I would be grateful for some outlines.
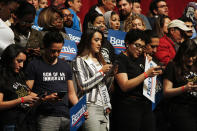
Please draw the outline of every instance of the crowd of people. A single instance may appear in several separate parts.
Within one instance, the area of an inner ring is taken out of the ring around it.
[[[189,2],[180,18],[172,20],[168,15],[169,11],[168,6],[165,0],[153,0],[149,6],[150,12],[146,15],[141,14],[140,0],[98,0],[98,3],[91,8],[86,15],[82,25],[80,19],[77,15],[81,10],[82,5],[81,0],[39,0],[0,0],[0,117],[0,130],[5,131],[70,131],[70,118],[69,109],[77,103],[83,95],[86,99],[87,111],[84,113],[85,121],[79,130],[86,131],[184,131],[197,131],[197,32],[197,3],[193,2]],[[71,40],[64,27],[82,32],[81,40],[77,44],[77,56],[72,61],[59,57],[66,40]],[[159,82],[162,93],[161,100],[153,111],[152,103],[143,93],[145,86],[144,81],[154,77],[159,77],[156,83]],[[108,39],[108,29],[116,31],[127,32],[124,40],[125,50],[117,54],[113,45]],[[147,61],[156,63],[154,67],[146,68]]]

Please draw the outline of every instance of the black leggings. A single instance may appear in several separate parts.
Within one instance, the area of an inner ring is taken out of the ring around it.
[[[117,103],[117,101],[114,103],[116,103],[115,106],[112,107],[112,117],[113,123],[112,127],[113,131],[155,131],[155,122],[154,117],[151,106],[151,103],[141,102],[143,101],[132,100],[128,100],[130,101],[122,101]]]

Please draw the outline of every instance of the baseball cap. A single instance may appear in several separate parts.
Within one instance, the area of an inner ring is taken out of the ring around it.
[[[188,28],[183,21],[175,19],[176,20],[173,20],[169,23],[168,28],[168,29],[171,28],[176,27],[184,31],[192,31],[192,29]]]

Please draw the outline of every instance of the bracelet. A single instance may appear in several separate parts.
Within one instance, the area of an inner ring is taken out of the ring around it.
[[[21,103],[24,103],[24,97],[21,97]]]
[[[104,76],[104,72],[101,70],[98,71]]]
[[[148,76],[146,72],[144,72],[145,79],[146,78],[148,78]]]
[[[181,89],[183,93],[185,90],[185,86],[182,86]]]

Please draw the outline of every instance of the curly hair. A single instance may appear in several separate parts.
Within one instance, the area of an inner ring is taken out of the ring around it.
[[[128,17],[125,21],[124,26],[124,30],[125,32],[129,32],[129,30],[133,29],[133,21],[137,19],[139,19],[142,23],[142,24],[146,30],[146,26],[143,20],[140,16],[136,14],[137,15],[132,15]]]

